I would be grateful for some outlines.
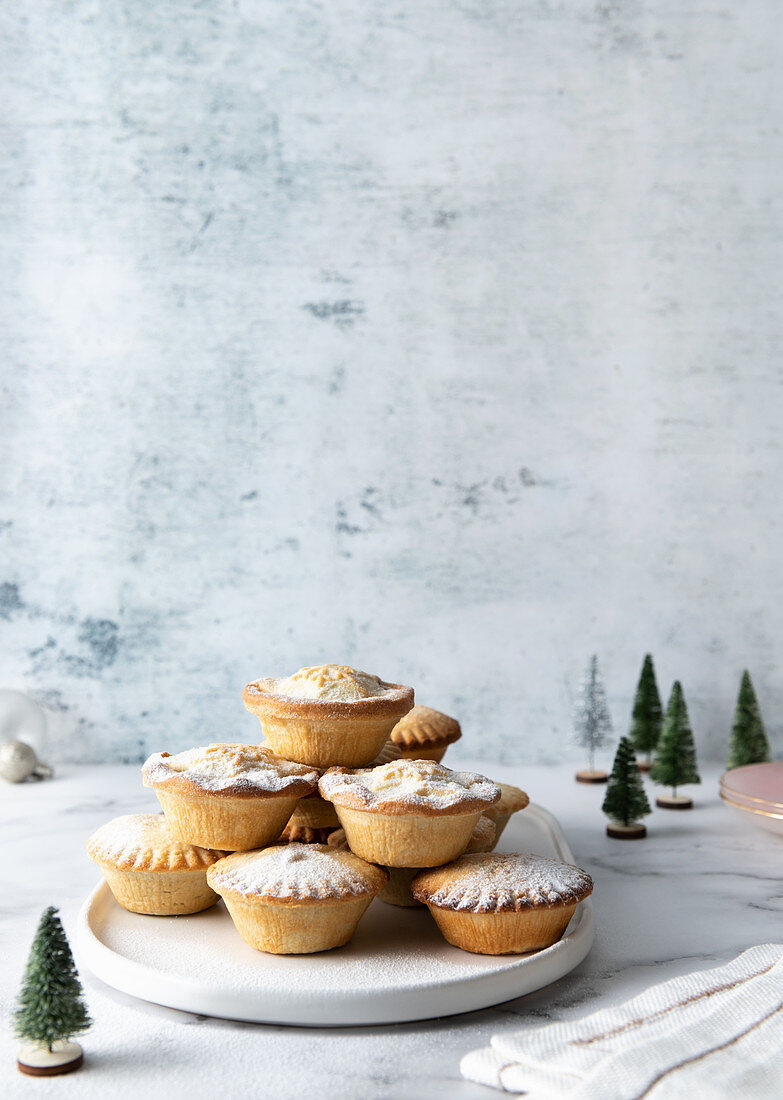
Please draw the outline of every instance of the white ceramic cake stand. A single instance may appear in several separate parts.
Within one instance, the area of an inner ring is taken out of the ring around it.
[[[552,947],[529,955],[492,957],[466,953],[445,943],[427,909],[403,909],[375,900],[364,916],[351,943],[341,948],[313,955],[275,956],[254,951],[240,939],[222,903],[195,916],[157,917],[128,913],[117,904],[103,881],[84,902],[78,924],[78,957],[95,975],[118,990],[161,1005],[217,1017],[266,1023],[323,1026],[388,1024],[457,1014],[495,1005],[542,988],[567,974],[586,957],[594,937],[592,901],[580,903],[565,936]],[[512,817],[497,848],[501,851],[532,852],[574,862],[557,820],[543,808],[532,805]]]

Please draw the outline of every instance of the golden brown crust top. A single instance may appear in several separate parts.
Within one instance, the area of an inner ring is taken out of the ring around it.
[[[412,882],[412,891],[415,899],[438,908],[477,913],[517,911],[538,908],[549,908],[581,901],[592,893],[593,885],[591,877],[578,867],[534,854],[503,854],[488,852],[461,856],[449,864],[421,872]]]
[[[300,822],[289,820],[281,835],[280,840],[290,843],[296,842],[309,844],[314,843],[327,843],[329,835],[335,830],[335,826],[316,828]]]
[[[85,843],[89,859],[105,868],[114,870],[155,872],[202,871],[224,857],[226,852],[208,849],[182,842],[173,837],[163,814],[137,814],[118,817],[100,827]]]
[[[501,799],[492,808],[491,815],[498,814],[511,814],[519,811],[525,808],[529,803],[529,797],[526,792],[515,786],[509,784],[499,783],[498,785],[501,790]]]
[[[281,719],[330,719],[372,717],[402,717],[413,706],[414,694],[412,687],[386,682],[345,666],[318,666],[301,670],[292,677],[282,678],[267,677],[247,684],[243,691],[243,700],[247,709],[263,720],[265,716]],[[309,696],[285,694],[296,677],[301,677],[301,684],[314,685],[317,692],[320,680],[333,685],[354,682],[360,686],[353,698],[350,691],[344,691],[340,697],[339,689]],[[333,679],[326,676],[324,670],[335,670]],[[348,674],[356,674],[353,681]],[[367,688],[372,687],[373,695]]]
[[[476,773],[454,771],[430,760],[400,759],[378,767],[360,769],[330,768],[320,780],[319,789],[323,797],[337,805],[356,810],[393,815],[420,814],[426,816],[463,814],[484,810],[500,799],[500,789],[487,778]]]
[[[208,883],[219,895],[279,904],[304,904],[314,901],[339,901],[368,894],[374,895],[388,882],[388,872],[361,859],[349,851],[341,851],[323,844],[292,843],[287,845],[273,846],[262,850],[231,855],[212,866],[208,873]]]
[[[385,689],[379,677],[347,665],[328,664],[324,665],[304,667],[290,676],[278,679],[276,685],[276,693],[291,698],[339,701],[355,701],[384,694]]]
[[[142,767],[144,785],[175,792],[183,796],[240,797],[255,798],[278,797],[303,797],[315,791],[319,772],[305,765],[285,760],[264,746],[218,743],[173,754],[165,752],[153,754]]]
[[[416,704],[397,724],[391,732],[391,739],[406,750],[450,744],[461,738],[461,728],[459,722],[450,716],[428,707]]]

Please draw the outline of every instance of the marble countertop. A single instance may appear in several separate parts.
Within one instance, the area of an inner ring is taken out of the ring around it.
[[[110,1092],[113,1098],[208,1096],[229,1085],[231,1095],[293,1097],[318,1082],[318,1098],[489,1098],[493,1092],[460,1079],[460,1055],[488,1042],[492,1033],[579,1016],[630,997],[651,983],[732,958],[750,945],[779,940],[783,907],[780,870],[783,840],[753,827],[720,802],[717,794],[718,768],[704,768],[702,786],[694,789],[696,808],[690,813],[655,811],[648,820],[649,839],[641,842],[609,841],[599,809],[603,788],[575,785],[570,766],[491,769],[493,777],[517,783],[559,818],[578,862],[595,877],[596,942],[587,960],[570,975],[542,991],[494,1008],[461,1016],[389,1027],[314,1029],[238,1024],[160,1008],[118,993],[81,971],[95,1024],[83,1040],[87,1062],[80,1073],[52,1080],[24,1078],[15,1070],[15,1045],[5,1029],[0,1042],[0,1088],[4,1097],[48,1096],[89,1098]],[[142,787],[136,767],[63,767],[49,783],[3,787],[0,815],[4,840],[0,988],[5,1019],[12,1007],[37,921],[45,905],[56,904],[73,943],[78,908],[96,881],[95,869],[83,853],[83,840],[112,815],[156,809],[153,795]]]

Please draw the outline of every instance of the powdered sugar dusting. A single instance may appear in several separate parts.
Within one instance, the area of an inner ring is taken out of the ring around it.
[[[375,893],[388,881],[386,873],[349,852],[337,850],[321,844],[292,843],[249,853],[240,853],[228,857],[212,867],[207,880],[217,893],[236,892],[244,895],[285,899],[323,899]]]
[[[549,906],[581,900],[592,892],[592,879],[586,872],[575,866],[534,854],[512,854],[482,853],[462,856],[450,864],[424,872],[414,881],[412,889],[415,897],[438,907],[457,911],[488,912],[512,911],[541,906]]]
[[[319,789],[325,798],[339,802],[342,795],[349,795],[370,809],[383,811],[401,803],[412,806],[441,810],[459,807],[461,803],[477,801],[491,805],[500,798],[500,789],[496,784],[478,773],[453,771],[434,761],[400,759],[375,768],[349,771],[341,769],[330,770],[321,779]]]
[[[172,755],[164,752],[152,755],[146,762],[143,769],[145,777],[150,783],[161,782],[175,774],[182,774],[205,790],[220,791],[229,788],[270,792],[281,792],[294,785],[300,785],[303,780],[315,786],[319,772],[305,765],[285,760],[263,746],[215,743],[205,747],[194,748]]]
[[[323,665],[303,668],[291,676],[275,681],[274,692],[289,698],[347,702],[383,695],[387,689],[378,677],[345,665]]]
[[[225,852],[207,849],[181,842],[172,836],[163,814],[137,814],[118,817],[103,825],[91,836],[86,845],[88,854],[93,861],[121,870],[158,871],[204,869],[225,856]]]

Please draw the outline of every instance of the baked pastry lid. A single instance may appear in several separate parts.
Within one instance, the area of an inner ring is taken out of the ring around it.
[[[457,720],[432,708],[416,704],[398,723],[391,732],[391,740],[406,749],[413,749],[426,746],[447,745],[455,742],[461,738],[461,727]]]
[[[401,717],[411,709],[414,699],[414,691],[411,687],[380,681],[385,690],[383,694],[350,701],[299,699],[275,693],[274,688],[278,680],[269,676],[247,684],[243,690],[242,697],[246,708],[263,720],[264,716],[295,719],[337,719],[369,717]]]
[[[162,752],[151,755],[142,767],[143,782],[145,786],[162,789],[185,797],[238,798],[249,798],[258,799],[278,797],[295,798],[305,797],[317,790],[318,770],[305,765],[285,760],[263,746],[227,743],[215,743],[203,748],[247,750],[259,754],[273,766],[278,761],[285,765],[284,772],[268,787],[259,786],[240,775],[227,782],[218,785],[210,775],[200,775],[195,771],[177,771],[166,762],[173,756],[181,755]]]
[[[473,793],[468,786],[456,791],[453,802],[439,805],[420,794],[388,791],[376,798],[368,788],[362,787],[360,778],[355,782],[340,782],[340,777],[369,775],[379,768],[350,769],[337,766],[328,769],[319,782],[319,791],[323,797],[337,806],[370,813],[389,815],[451,816],[482,812],[494,805],[500,798],[500,788],[490,780],[478,773],[454,771],[434,762],[402,759],[381,767],[387,768],[398,766],[410,773],[421,772],[423,777],[443,774],[456,777],[451,781],[457,787],[462,786],[460,780],[465,777],[475,780]]]
[[[303,843],[307,844],[318,843],[327,843],[329,835],[338,827],[332,826],[314,827],[298,822],[289,821],[283,830],[279,839],[287,843]]]
[[[100,827],[85,843],[88,857],[98,865],[109,870],[153,872],[158,873],[203,871],[227,855],[224,851],[208,849],[182,842],[173,837],[163,814],[136,814],[117,817]]]
[[[325,844],[292,842],[251,852],[235,853],[216,863],[209,870],[207,878],[209,886],[223,897],[274,905],[339,904],[347,900],[377,894],[388,881],[389,875],[385,869],[365,861],[348,850],[340,850]]]
[[[488,852],[464,855],[443,866],[422,871],[412,882],[412,893],[416,899],[437,908],[469,913],[492,913],[547,909],[580,903],[593,892],[593,880],[588,873],[573,865],[531,853],[504,854]]]
[[[501,797],[499,801],[493,808],[494,812],[502,814],[511,814],[526,808],[530,801],[527,793],[521,789],[511,784],[497,783],[501,790]]]

